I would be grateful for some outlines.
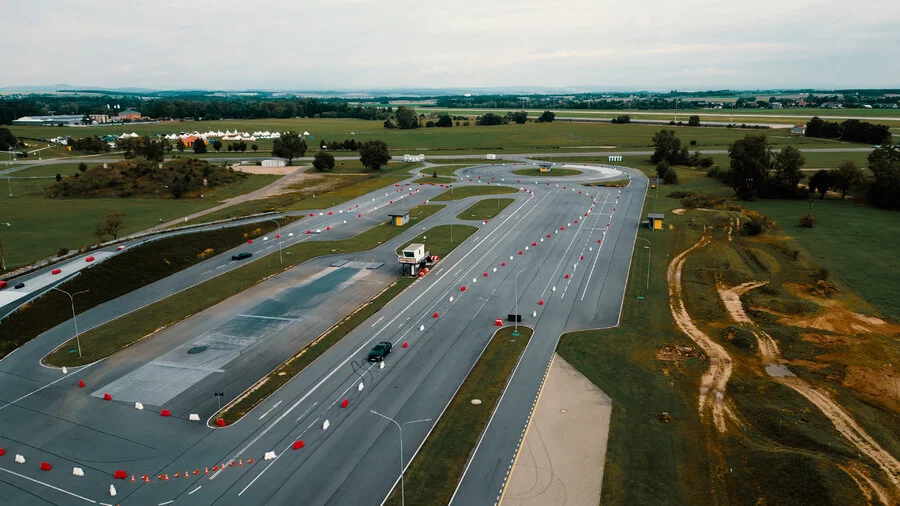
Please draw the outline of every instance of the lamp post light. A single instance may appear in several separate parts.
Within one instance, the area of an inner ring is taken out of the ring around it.
[[[268,220],[274,222],[277,226],[277,231],[279,250],[279,256],[280,264],[283,265],[282,248],[281,232],[280,228],[280,224],[277,220],[273,219]]]
[[[73,317],[73,322],[75,330],[75,335],[79,359],[82,357],[82,351],[80,343],[80,337],[77,325],[77,321],[76,316],[74,305],[74,296],[80,294],[89,292],[91,290],[85,290],[77,292],[72,294],[64,290],[60,289],[56,287],[51,287],[51,289],[61,292],[69,296],[70,300]]]
[[[648,251],[647,277],[646,278],[646,288],[648,291],[649,287],[650,268],[651,254],[652,250],[650,241],[644,238],[636,237],[637,240],[641,240],[647,242],[647,246],[644,247],[649,250]]]
[[[370,410],[371,413],[386,419],[396,425],[399,431],[400,447],[400,471],[401,493],[401,506],[405,506],[405,496],[404,471],[403,457],[402,434],[402,427],[408,424],[433,421],[431,418],[427,419],[408,421],[400,425],[396,420],[379,413],[374,410]]]
[[[515,293],[515,315],[514,319],[515,323],[514,322],[515,327],[514,329],[513,336],[519,336],[518,329],[518,322],[519,318],[518,307],[518,302],[517,281],[518,275],[527,270],[527,267],[522,269],[514,275]]]

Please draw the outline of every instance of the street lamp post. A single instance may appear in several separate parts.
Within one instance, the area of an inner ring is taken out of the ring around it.
[[[515,327],[514,331],[513,336],[519,336],[518,329],[518,322],[519,318],[518,307],[518,302],[517,281],[518,275],[527,270],[527,267],[522,269],[514,275],[515,293],[515,314],[514,323]]]
[[[402,434],[402,427],[408,424],[433,421],[431,418],[427,419],[408,421],[401,425],[396,420],[379,413],[374,410],[370,410],[371,413],[379,416],[388,420],[398,427],[400,443],[400,470],[401,492],[401,506],[405,506],[405,496],[404,471],[403,457]]]
[[[647,243],[646,249],[648,249],[648,259],[647,270],[646,285],[646,289],[650,289],[649,288],[650,266],[652,250],[650,241],[644,238],[636,237],[637,240],[641,240]]]
[[[452,231],[453,217],[452,212],[448,214],[448,218],[450,222],[450,247],[453,248],[453,235]],[[453,195],[453,186],[451,183],[450,187],[451,193],[451,201],[453,201],[454,200]]]
[[[73,317],[73,322],[75,330],[75,335],[77,347],[79,358],[83,357],[82,356],[82,351],[80,343],[80,337],[77,325],[77,321],[76,316],[74,305],[74,296],[80,294],[89,292],[89,290],[85,290],[77,292],[72,294],[64,290],[60,289],[56,287],[51,287],[52,289],[63,293],[69,296],[70,300]]]
[[[280,224],[277,220],[273,219],[268,220],[274,222],[277,226],[277,231],[279,250],[279,256],[280,264],[283,265],[282,248],[282,242],[281,237]]]

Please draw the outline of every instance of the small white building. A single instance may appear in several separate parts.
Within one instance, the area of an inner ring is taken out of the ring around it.
[[[486,159],[489,160],[495,160],[497,159],[497,155],[495,154],[486,154]]]
[[[609,155],[608,157],[608,161],[611,162],[621,162],[622,160],[622,156],[620,155]]]
[[[412,155],[408,154],[404,154],[403,157],[403,161],[406,162],[424,162],[425,160],[425,156],[424,154]]]
[[[791,134],[795,135],[799,135],[801,136],[805,135],[806,130],[806,126],[803,124],[797,124],[791,128]]]
[[[286,167],[286,161],[282,159],[266,159],[261,162],[262,167]]]

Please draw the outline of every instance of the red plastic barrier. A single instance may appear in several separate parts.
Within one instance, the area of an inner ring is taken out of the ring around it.
[[[328,231],[330,231],[330,226],[327,226],[325,230]]]
[[[40,465],[40,469],[43,471],[49,471],[53,468],[52,467],[48,462],[41,462]]]
[[[4,456],[5,454],[5,449],[1,448],[0,449],[0,456]]]
[[[597,241],[596,241],[598,244],[601,243],[601,239],[597,239]]]
[[[118,470],[114,471],[114,478],[117,479],[126,479],[128,475],[127,474],[125,470]]]
[[[93,256],[89,256],[84,260],[87,262],[93,262],[95,259],[95,257]]]
[[[569,279],[569,274],[565,274],[564,278],[567,279]]]
[[[574,223],[578,223],[578,219],[576,219],[575,218]]]
[[[434,312],[433,314],[433,318],[437,318],[439,317],[439,313],[438,312]]]
[[[466,291],[466,286],[461,286],[460,289],[461,293],[462,292]]]
[[[276,235],[275,237],[276,239],[280,239],[280,235]]]
[[[216,425],[220,427],[225,427],[226,425],[226,423],[224,419],[222,418],[218,418],[216,421]]]
[[[345,398],[341,403],[341,407],[342,409],[346,409],[349,405],[349,399]]]
[[[312,233],[311,230],[306,230],[306,234],[308,235]]]
[[[584,256],[582,254],[580,257],[580,260],[584,260]]]
[[[506,266],[505,260],[504,262],[501,262],[501,266]]]
[[[494,324],[496,326],[501,327],[503,326],[503,322],[502,319],[495,319]]]
[[[552,237],[551,234],[548,233],[547,236],[547,238],[551,238]]]
[[[300,449],[305,447],[305,444],[303,440],[298,440],[293,443],[292,448],[295,450]]]
[[[250,238],[248,241],[248,244],[252,244],[253,242],[252,238],[251,240]]]
[[[565,229],[564,225],[563,227],[562,225],[560,228],[561,231],[564,231]]]
[[[52,276],[53,275],[56,275],[61,273],[61,269],[58,268],[51,271]]]
[[[361,217],[361,214],[358,214],[358,218]]]
[[[523,251],[521,250],[519,250],[518,253],[518,255],[523,255]]]
[[[83,380],[79,380],[78,383],[78,387],[80,388],[84,388],[85,386],[85,384]]]
[[[518,183],[521,181],[517,179],[516,182]]]
[[[312,217],[314,216],[314,213],[308,213],[310,214],[307,216]]]
[[[162,409],[160,413],[160,416],[165,417],[170,417],[171,415],[171,413],[169,409]]]
[[[104,393],[103,398],[103,399],[107,401],[111,401],[112,400],[112,396],[108,393]]]
[[[540,299],[538,304],[541,305],[545,304],[544,303],[544,300],[542,299]]]
[[[538,246],[537,245],[537,242],[532,242],[531,246],[534,247]]]
[[[117,247],[117,250],[120,251],[125,249],[125,246],[121,245]]]
[[[393,201],[391,200],[390,199],[389,204],[393,204]]]
[[[407,341],[404,341],[402,345],[402,348],[407,349],[409,345]]]
[[[328,213],[328,215],[332,215],[333,214],[330,210]]]
[[[484,272],[483,275],[483,277],[488,277],[488,272]]]

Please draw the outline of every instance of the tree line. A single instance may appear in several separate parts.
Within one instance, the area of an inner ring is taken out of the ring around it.
[[[848,119],[841,123],[823,120],[816,116],[807,122],[805,136],[810,137],[832,139],[837,139],[848,142],[854,142],[877,145],[891,142],[892,135],[888,126],[875,124],[857,119]]]

